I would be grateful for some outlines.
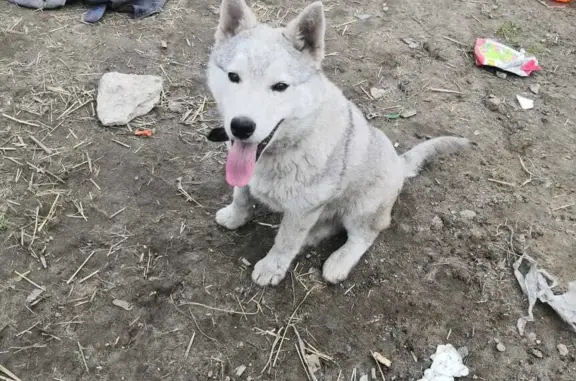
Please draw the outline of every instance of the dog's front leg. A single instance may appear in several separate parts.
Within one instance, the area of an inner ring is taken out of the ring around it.
[[[298,254],[303,246],[310,229],[314,226],[320,216],[322,207],[311,212],[299,213],[291,212],[286,212],[283,217],[279,230],[275,238],[275,242],[269,253],[255,265],[252,275],[252,280],[260,286],[277,285],[284,278],[293,260]]]
[[[233,200],[231,204],[219,210],[216,214],[216,222],[220,225],[232,230],[240,227],[247,223],[251,219],[253,212],[253,207],[254,203],[249,191],[249,187],[234,187]]]

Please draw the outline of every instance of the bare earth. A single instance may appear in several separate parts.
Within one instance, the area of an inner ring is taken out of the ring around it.
[[[214,213],[231,199],[224,177],[224,146],[207,142],[203,135],[220,123],[206,87],[204,72],[220,1],[171,0],[161,15],[137,22],[118,14],[107,14],[103,22],[92,26],[81,23],[82,5],[41,13],[0,2],[0,240],[0,363],[24,381],[37,380],[307,380],[299,355],[298,331],[306,355],[320,353],[321,368],[314,373],[318,380],[355,380],[376,366],[369,353],[377,350],[393,361],[391,369],[382,369],[387,380],[418,380],[439,343],[468,347],[469,380],[567,381],[576,379],[576,336],[548,307],[538,306],[525,338],[518,335],[515,321],[526,313],[526,303],[511,272],[511,263],[524,252],[535,257],[565,285],[576,278],[576,9],[548,9],[536,0],[388,1],[386,11],[380,1],[326,1],[329,28],[325,71],[366,114],[380,114],[371,121],[404,150],[432,135],[455,134],[475,139],[476,149],[441,160],[407,185],[395,209],[393,227],[384,233],[342,286],[325,286],[318,272],[323,262],[342,240],[338,239],[301,255],[290,276],[277,288],[261,289],[250,283],[251,266],[270,249],[279,217],[262,210],[255,222],[236,232],[225,231],[214,223]],[[167,88],[161,106],[126,128],[101,128],[95,116],[95,84],[106,71],[162,75]],[[535,54],[545,70],[528,78],[502,77],[476,67],[471,52],[476,37],[494,37]],[[261,19],[280,24],[293,17],[305,2],[269,0],[254,4]],[[418,112],[410,119],[386,119],[396,105]],[[16,276],[16,271],[47,290],[33,302],[25,301],[36,286]],[[515,98],[518,93],[535,100],[534,110],[521,111]],[[485,105],[490,93],[506,100],[496,112]],[[156,133],[149,139],[134,137],[133,128],[152,127]],[[372,86],[386,90],[386,95],[376,101],[366,96]],[[131,303],[130,311],[112,303],[115,299]],[[565,344],[570,353],[562,358],[556,345]],[[177,191],[178,177],[190,199]],[[534,83],[542,87],[537,95],[528,90]],[[30,137],[39,139],[49,151],[42,150]],[[236,367],[247,366],[241,377],[235,375]],[[418,46],[409,47],[404,38],[412,38]],[[497,352],[495,338],[507,347]],[[93,252],[75,277],[68,281]]]

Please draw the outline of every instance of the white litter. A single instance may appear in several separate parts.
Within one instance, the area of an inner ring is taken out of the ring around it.
[[[532,109],[534,106],[534,100],[532,100],[518,95],[516,96],[521,108],[525,110]]]
[[[537,300],[547,304],[576,332],[576,281],[569,283],[567,292],[559,295],[554,294],[553,289],[557,284],[555,278],[546,271],[539,268],[537,262],[527,255],[523,255],[513,266],[515,276],[523,292],[528,298],[529,304],[527,316],[518,319],[517,325],[520,335],[524,335],[524,331],[527,323],[534,321],[533,310],[535,304]],[[525,260],[529,265],[528,270],[525,275],[520,268]]]
[[[463,377],[469,375],[469,369],[463,364],[463,360],[461,355],[452,345],[448,344],[446,345],[439,345],[435,354],[431,356],[433,363],[429,369],[425,370],[423,378],[418,381],[454,381],[454,377]]]

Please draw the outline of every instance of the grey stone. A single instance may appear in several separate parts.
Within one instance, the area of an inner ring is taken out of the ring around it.
[[[126,125],[132,120],[137,117],[145,115],[151,111],[159,102],[163,87],[163,82],[162,78],[157,76],[125,74],[116,72],[111,72],[103,75],[99,83],[97,99],[97,111],[98,117],[104,126]]]

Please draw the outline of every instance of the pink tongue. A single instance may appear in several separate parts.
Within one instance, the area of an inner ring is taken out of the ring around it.
[[[229,185],[238,187],[242,187],[248,185],[255,168],[258,144],[252,143],[244,143],[239,141],[235,141],[228,153],[226,168],[226,179]]]

